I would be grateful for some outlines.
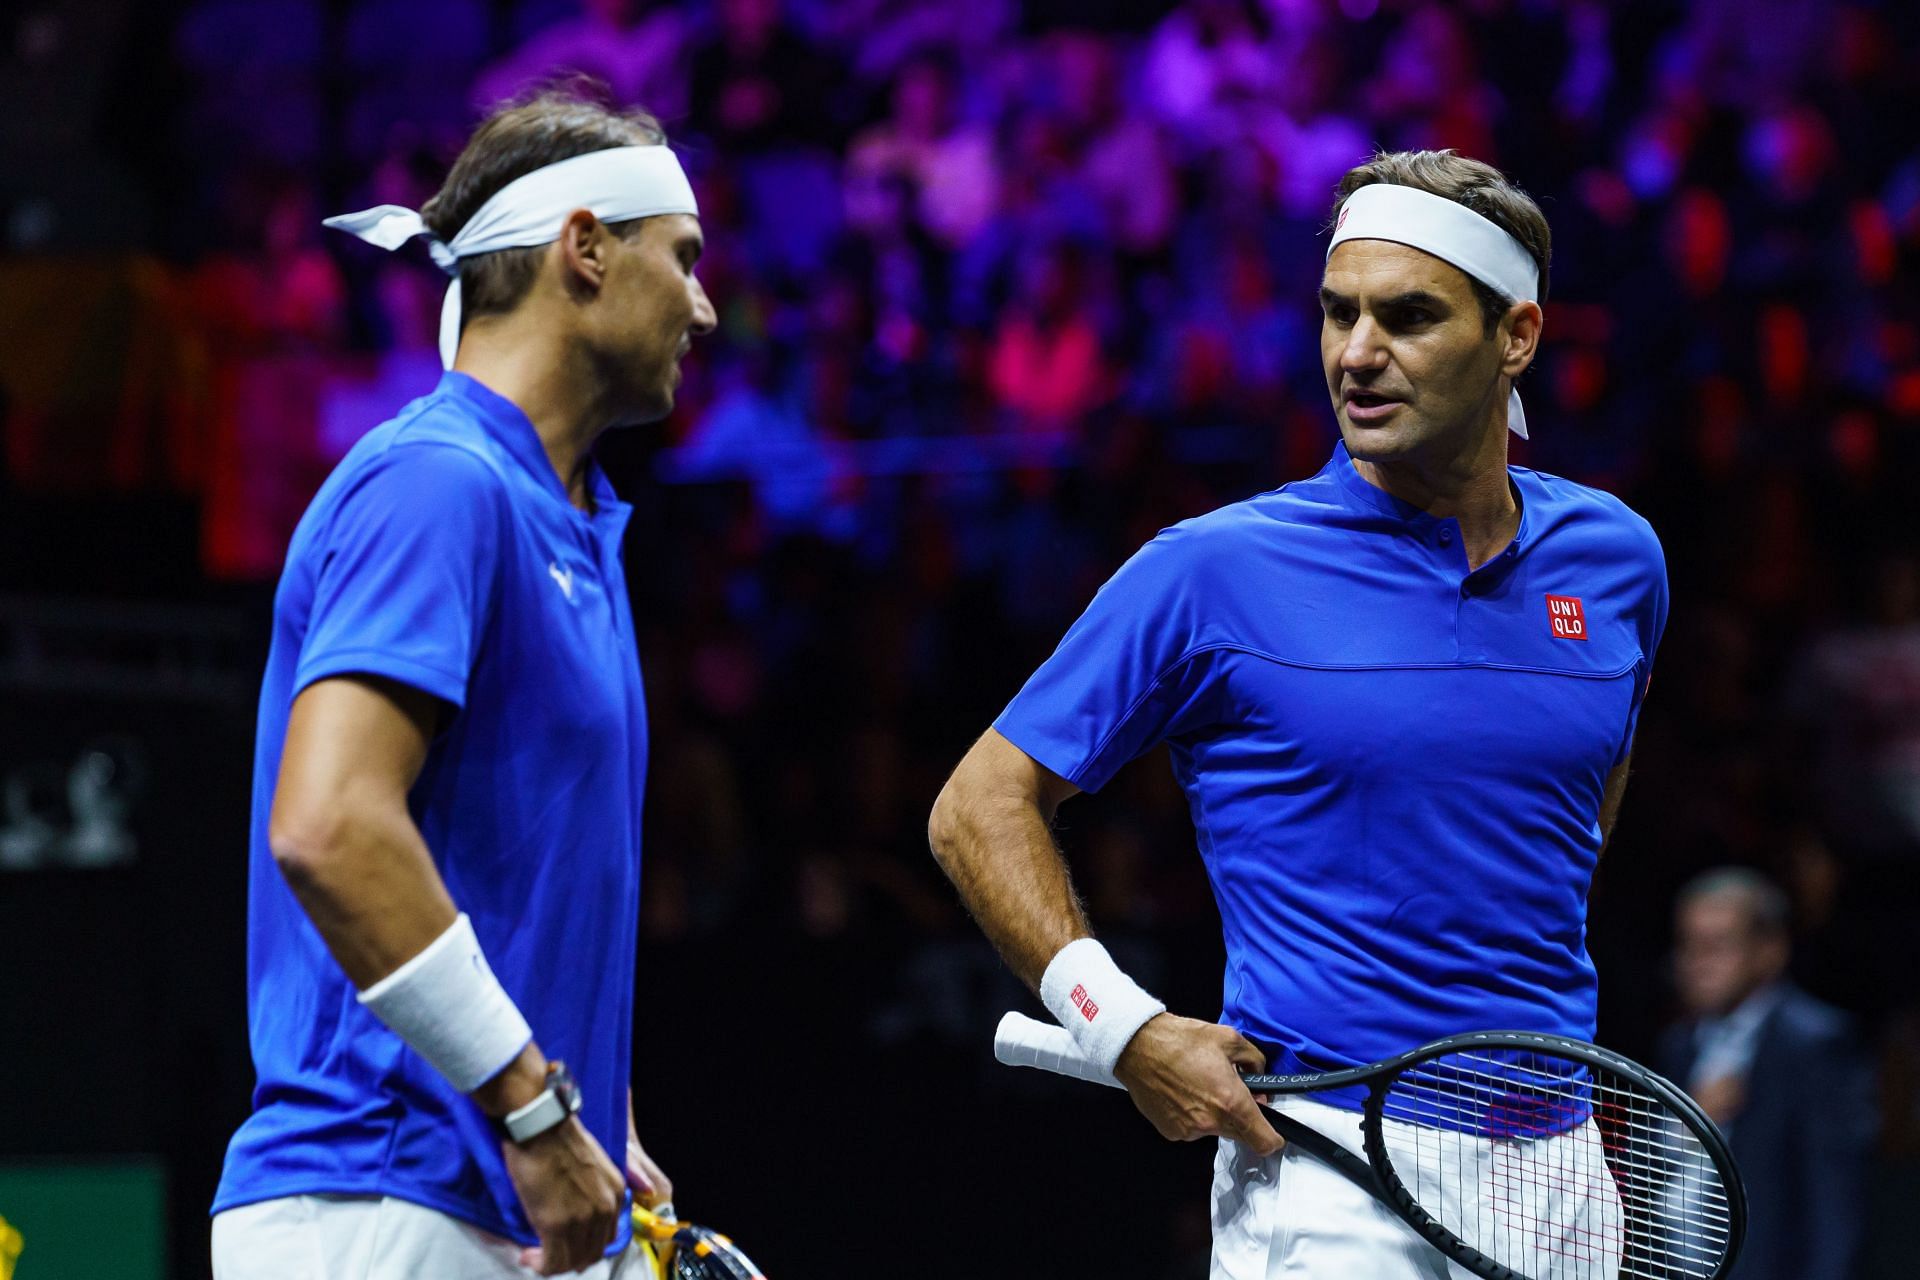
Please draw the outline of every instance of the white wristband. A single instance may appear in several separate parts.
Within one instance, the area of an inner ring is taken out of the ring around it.
[[[359,993],[357,999],[462,1092],[471,1092],[507,1066],[532,1039],[531,1028],[491,971],[467,915],[462,913],[443,934],[389,975]]]
[[[1042,977],[1040,991],[1042,1001],[1073,1038],[1086,1057],[1110,1073],[1128,1042],[1143,1024],[1167,1007],[1142,989],[1116,965],[1104,947],[1092,938],[1082,938],[1068,944],[1053,957]]]

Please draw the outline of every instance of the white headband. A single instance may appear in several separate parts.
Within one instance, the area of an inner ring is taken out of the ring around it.
[[[1383,240],[1410,246],[1442,259],[1511,300],[1538,301],[1538,269],[1532,256],[1520,242],[1492,221],[1454,201],[1409,186],[1375,182],[1357,189],[1343,202],[1328,251],[1328,259],[1337,245],[1352,239]],[[1529,438],[1517,387],[1509,399],[1509,428],[1523,439]]]
[[[607,224],[678,212],[699,216],[690,184],[674,154],[662,144],[610,148],[579,155],[528,173],[503,187],[474,214],[449,243],[440,241],[416,211],[393,204],[324,219],[324,224],[391,251],[416,237],[426,237],[432,258],[452,279],[443,304],[439,344],[444,367],[452,368],[461,326],[461,291],[458,260],[512,248],[534,247],[555,241],[568,214],[583,208]]]

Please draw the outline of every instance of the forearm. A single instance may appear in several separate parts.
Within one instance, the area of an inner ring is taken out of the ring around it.
[[[301,839],[280,826],[274,853],[293,893],[349,979],[363,992],[423,952],[454,925],[458,913],[418,831],[404,810],[396,814],[375,806],[356,808],[349,803],[326,825],[325,832]],[[544,1090],[546,1058],[536,1043],[530,1041],[506,1067],[471,1092],[476,1103],[490,1115],[503,1115],[531,1101]]]
[[[392,682],[342,677],[318,681],[294,700],[269,821],[268,844],[290,889],[369,1010],[489,1113],[501,1116],[543,1092],[546,1060],[532,1040],[527,1022],[494,977],[471,926],[463,923],[409,809],[409,795],[424,763],[438,709],[429,696]]]
[[[1015,974],[1036,991],[1050,960],[1067,944],[1089,934],[1088,924],[1050,830],[1051,806],[1042,795],[993,779],[964,761],[937,800],[929,826],[929,841],[935,857],[968,908]]]
[[[276,819],[273,843],[275,858],[294,895],[344,971],[357,988],[366,989],[424,950],[454,923],[458,912],[405,805],[355,799],[345,796],[324,821]]]
[[[1261,1070],[1265,1057],[1232,1029],[1166,1015],[1165,1005],[1137,986],[1089,936],[1088,924],[1049,826],[1055,809],[1076,788],[1040,765],[995,731],[989,730],[963,760],[937,800],[929,824],[930,846],[967,906],[1015,974],[1032,987],[1088,1059],[1112,1071],[1163,1136],[1179,1140],[1226,1134],[1265,1156],[1280,1147],[1280,1138],[1262,1117],[1235,1070]]]

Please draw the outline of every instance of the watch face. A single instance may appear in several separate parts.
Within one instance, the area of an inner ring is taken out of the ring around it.
[[[565,1108],[569,1114],[576,1113],[581,1109],[582,1101],[576,1082],[562,1061],[556,1060],[548,1065],[548,1085]]]

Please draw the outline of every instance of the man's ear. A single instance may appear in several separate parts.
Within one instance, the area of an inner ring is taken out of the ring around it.
[[[598,218],[585,209],[577,209],[568,215],[555,246],[562,278],[568,291],[581,290],[597,292],[604,282],[607,268],[607,255],[612,234]]]
[[[1543,311],[1536,302],[1522,300],[1514,303],[1502,321],[1500,332],[1503,336],[1501,371],[1516,378],[1528,368],[1537,354],[1543,327]]]

